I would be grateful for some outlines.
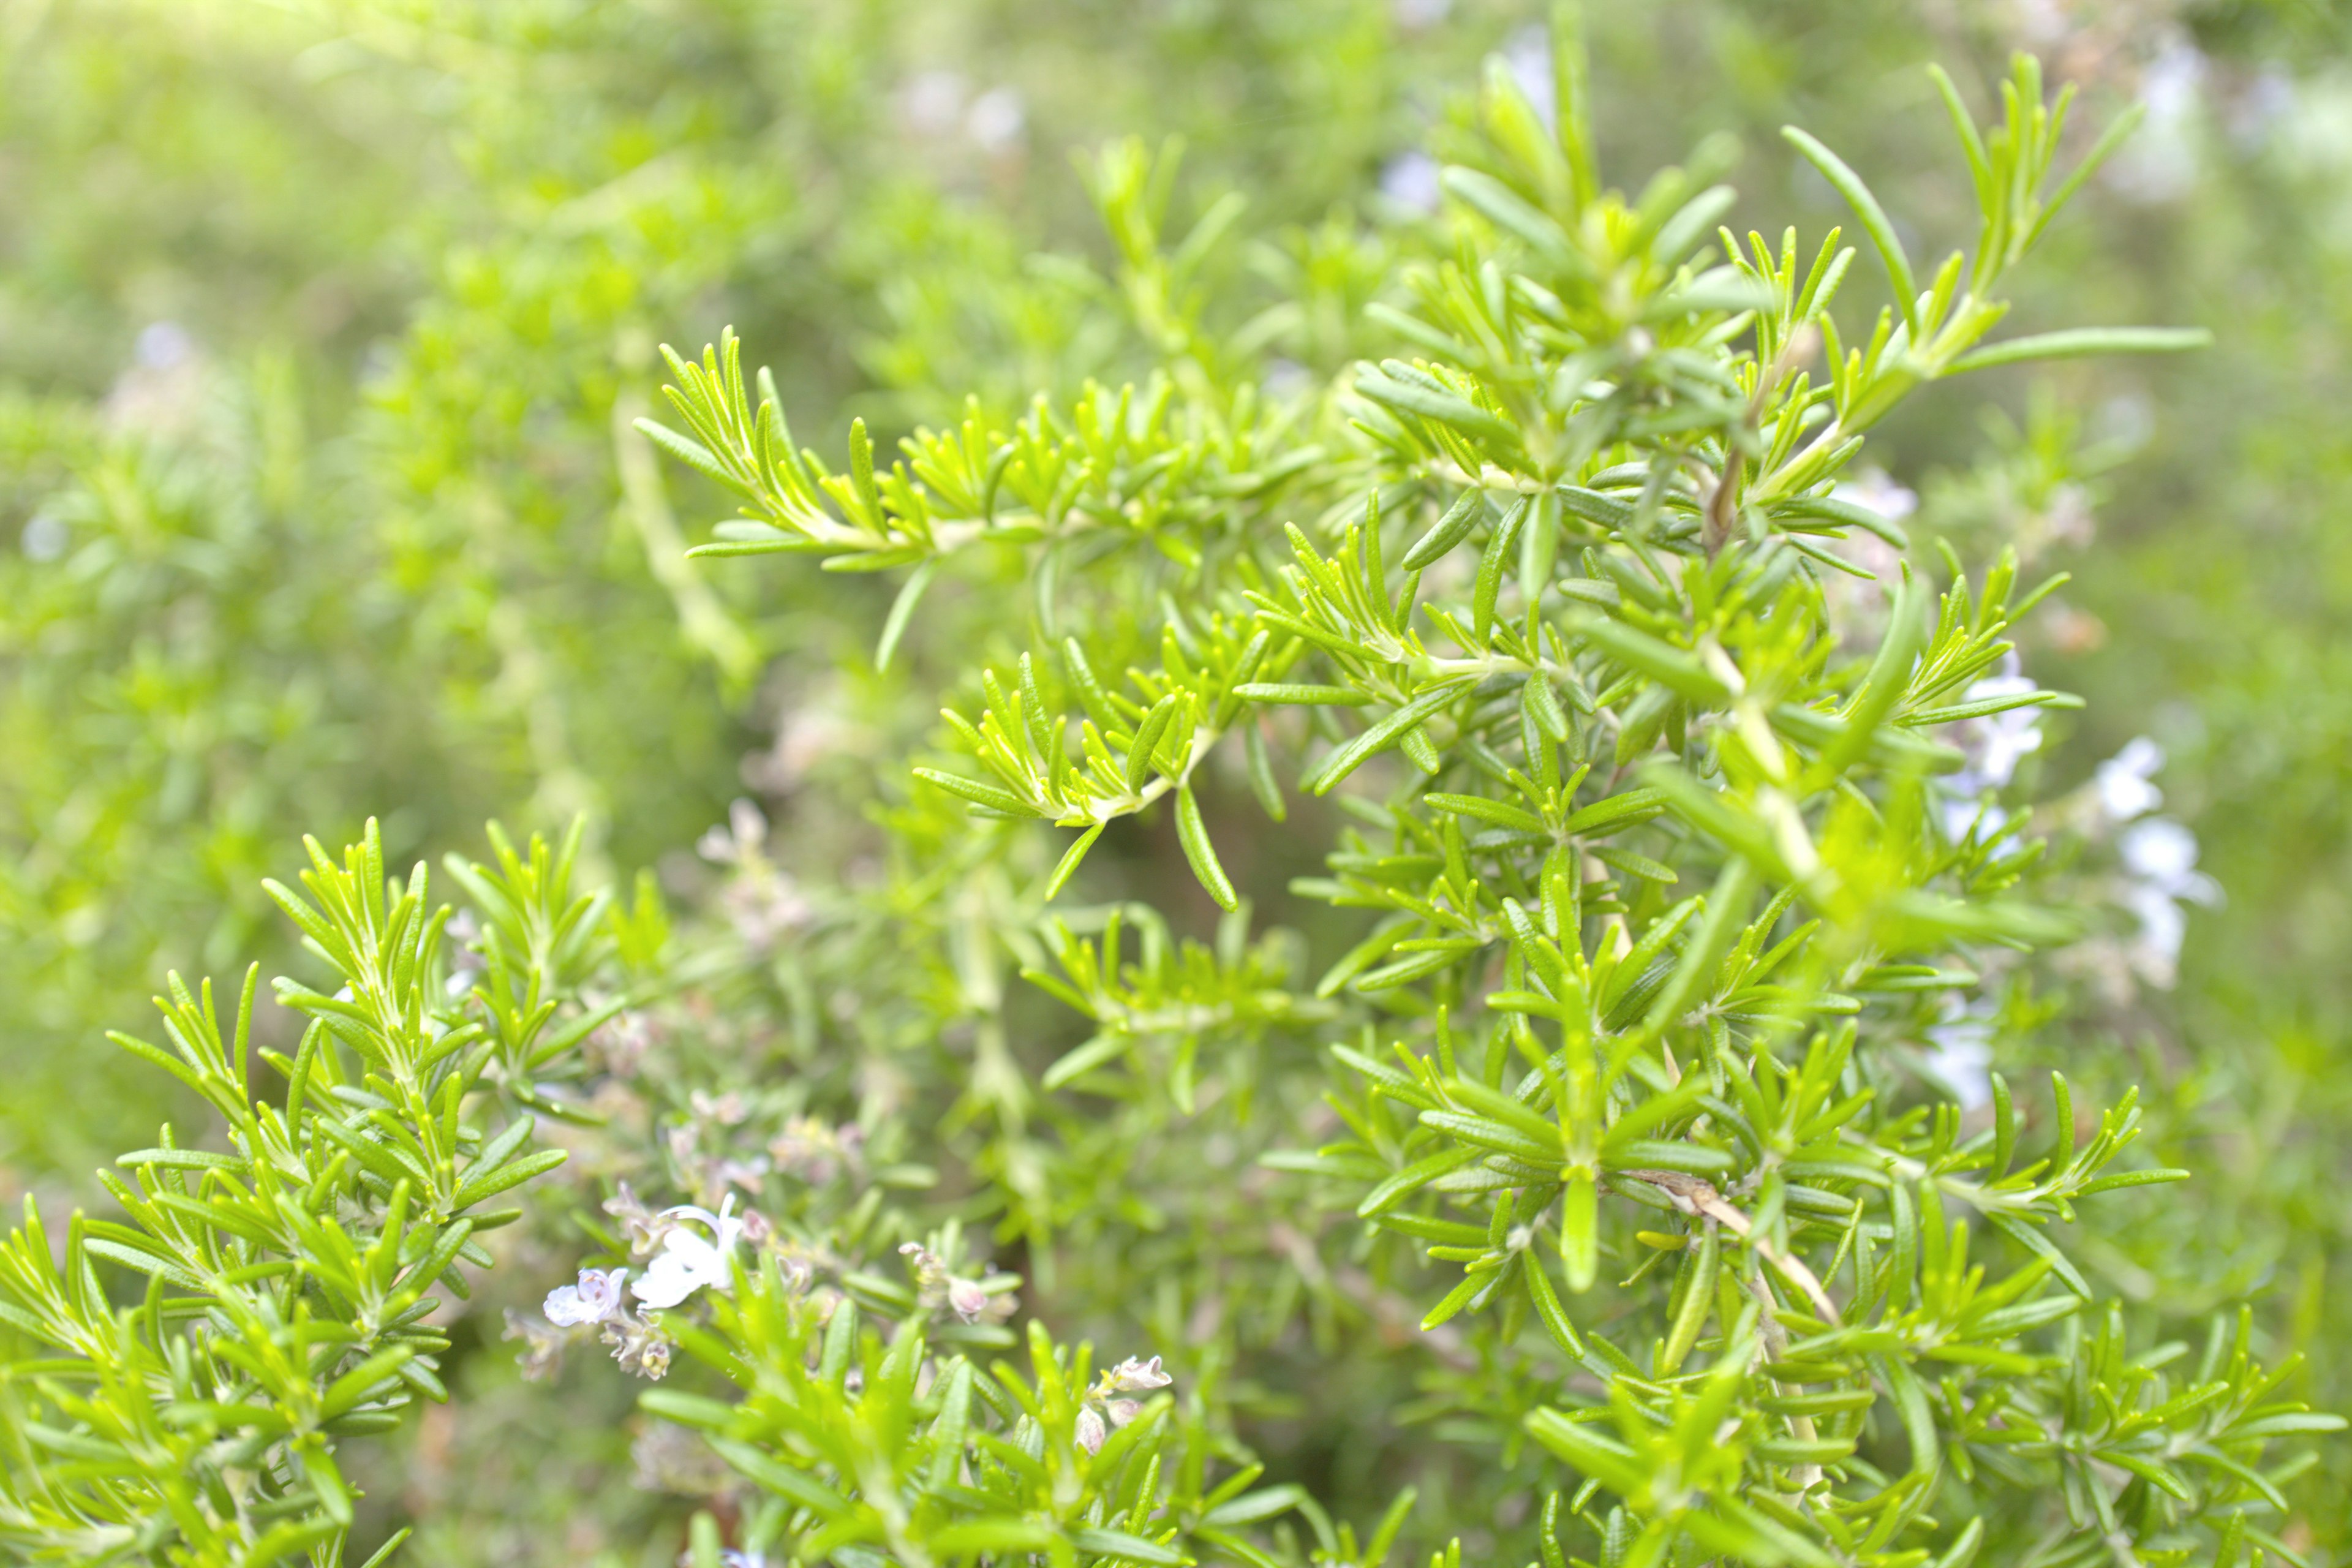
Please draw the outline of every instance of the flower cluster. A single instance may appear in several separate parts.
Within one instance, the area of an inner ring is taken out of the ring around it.
[[[698,852],[707,860],[732,872],[722,896],[723,909],[740,939],[753,952],[768,952],[788,934],[810,922],[814,911],[793,878],[775,864],[767,853],[768,822],[759,807],[748,799],[737,799],[730,806],[728,825],[709,828],[697,844]]]
[[[1129,1356],[1116,1366],[1104,1370],[1087,1394],[1077,1418],[1076,1441],[1090,1453],[1098,1452],[1110,1432],[1128,1426],[1141,1411],[1141,1401],[1132,1396],[1167,1386],[1173,1381],[1161,1366],[1161,1357],[1154,1355],[1147,1363]]]
[[[771,1227],[754,1210],[737,1215],[731,1194],[716,1212],[690,1204],[650,1211],[624,1182],[604,1206],[622,1225],[635,1259],[649,1259],[633,1280],[629,1268],[582,1268],[574,1283],[549,1291],[542,1307],[543,1321],[509,1310],[507,1337],[524,1341],[521,1361],[527,1377],[551,1375],[565,1340],[577,1331],[596,1328],[624,1370],[656,1381],[668,1370],[672,1342],[648,1312],[677,1308],[700,1289],[731,1290],[738,1246],[767,1239]],[[631,1311],[626,1298],[634,1298],[640,1309]]]
[[[2126,951],[2133,971],[2147,984],[2165,990],[2173,985],[2186,936],[2186,904],[2216,905],[2222,899],[2220,885],[2196,868],[2200,851],[2192,830],[2173,818],[2152,815],[2163,803],[2163,793],[2152,781],[2166,759],[2160,745],[2146,736],[2136,738],[2096,769],[2092,788],[2104,824],[2116,830],[2116,847],[2123,871],[2116,900],[2137,919],[2138,929]]]
[[[766,1146],[773,1170],[814,1187],[825,1185],[845,1171],[854,1172],[863,1163],[865,1131],[854,1122],[837,1127],[813,1116],[793,1116]]]
[[[902,1244],[898,1252],[907,1259],[918,1290],[918,1302],[926,1311],[952,1310],[966,1325],[986,1321],[1003,1321],[1017,1309],[1017,1298],[1010,1293],[1011,1276],[998,1276],[978,1279],[957,1275],[942,1254],[922,1244],[911,1241]]]

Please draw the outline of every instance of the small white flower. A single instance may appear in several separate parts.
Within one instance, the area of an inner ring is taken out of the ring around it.
[[[2129,742],[2116,755],[2099,764],[2095,776],[2095,787],[2102,809],[2111,821],[2122,823],[2142,816],[2162,805],[2163,794],[2150,780],[2166,760],[2161,747],[2144,735]]]
[[[550,1322],[562,1328],[605,1322],[624,1312],[623,1284],[629,1271],[625,1268],[608,1270],[583,1268],[579,1273],[577,1285],[561,1287],[550,1292],[544,1300],[543,1313]]]
[[[663,1216],[695,1222],[712,1232],[709,1239],[680,1225],[663,1237],[662,1247],[630,1290],[639,1301],[656,1309],[675,1307],[703,1287],[724,1290],[732,1285],[732,1253],[741,1235],[743,1221],[731,1214],[733,1199],[730,1194],[717,1215],[694,1205],[678,1205],[663,1211]]]
[[[1090,1454],[1098,1452],[1107,1439],[1108,1430],[1104,1418],[1089,1405],[1081,1407],[1076,1419],[1076,1439],[1077,1444]]]
[[[2219,892],[2210,879],[2195,870],[2200,850],[2195,837],[2185,826],[2168,818],[2152,818],[2136,824],[2120,837],[2118,847],[2125,867],[2132,877],[2157,886],[2172,896],[2210,902]]]
[[[1124,1393],[1143,1392],[1169,1385],[1173,1380],[1162,1368],[1162,1357],[1156,1355],[1144,1363],[1131,1356],[1104,1373],[1106,1391]]]

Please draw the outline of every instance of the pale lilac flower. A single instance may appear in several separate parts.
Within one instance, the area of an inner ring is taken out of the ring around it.
[[[1945,794],[1944,818],[1948,835],[1956,841],[1966,834],[1978,815],[1978,800],[1984,793],[2007,786],[2023,757],[2039,750],[2043,741],[2038,708],[2024,705],[1985,716],[1962,721],[1949,727],[1950,738],[1966,758],[1962,769],[1937,781]],[[1967,689],[1963,700],[1969,702],[2030,695],[2040,689],[2021,668],[2014,651],[2005,658],[2000,674],[1975,681]],[[1998,827],[2006,816],[1988,816],[1988,827]]]
[[[2134,967],[2150,984],[2166,989],[2173,984],[2186,933],[2184,901],[2210,906],[2221,902],[2221,888],[2209,876],[2196,869],[2200,847],[2189,828],[2168,818],[2148,817],[2132,825],[2117,840],[2126,879],[2117,900],[2139,921],[2140,930],[2128,952]]]
[[[1277,356],[1268,363],[1261,383],[1262,389],[1269,400],[1286,403],[1303,398],[1317,387],[1317,378],[1307,367],[1294,360]]]
[[[473,986],[476,977],[486,972],[488,963],[478,950],[484,937],[475,915],[470,910],[459,911],[446,925],[444,931],[449,940],[448,954],[451,972],[446,984],[447,994],[453,1000],[464,997]]]
[[[1098,1452],[1107,1439],[1108,1431],[1104,1417],[1090,1405],[1081,1406],[1076,1418],[1076,1444],[1091,1454]]]
[[[170,321],[158,321],[140,331],[132,363],[118,378],[102,406],[108,424],[118,429],[179,436],[192,432],[205,411],[205,363],[195,341],[184,328]]]
[[[37,512],[26,522],[20,535],[20,545],[26,556],[35,562],[53,561],[64,554],[70,542],[70,530],[66,521],[51,512]]]
[[[2169,41],[2143,74],[2140,95],[2147,114],[2140,130],[2103,172],[2106,183],[2132,200],[2152,205],[2177,200],[2194,185],[2200,161],[2200,124],[2209,61],[2184,31]]]
[[[1883,469],[1874,468],[1864,470],[1852,479],[1839,482],[1831,493],[1834,499],[1864,507],[1897,524],[1916,512],[1919,502],[1916,492],[1896,481]]]
[[[1505,45],[1504,57],[1514,80],[1548,130],[1554,125],[1557,110],[1552,56],[1552,45],[1548,29],[1540,24],[1530,24],[1518,29]]]
[[[1427,153],[1414,150],[1402,153],[1391,159],[1381,169],[1379,184],[1381,194],[1410,216],[1425,218],[1437,211],[1441,197],[1440,167]]]
[[[1989,1104],[1991,1095],[1990,1074],[1994,1024],[1987,1008],[1963,1006],[1954,998],[1948,1002],[1944,1020],[1925,1031],[1931,1047],[1926,1064],[1927,1071],[1948,1088],[1964,1111]]]
[[[550,1322],[561,1327],[572,1327],[610,1321],[624,1313],[623,1285],[629,1271],[625,1268],[607,1270],[583,1268],[579,1273],[577,1285],[559,1287],[546,1296],[542,1310]]]
[[[2111,822],[2122,823],[2145,815],[2162,805],[2163,794],[2152,782],[2152,775],[2162,767],[2166,758],[2163,750],[2152,740],[2144,736],[2130,741],[2117,754],[2098,765],[2095,777],[2095,789],[2102,810]]]
[[[1980,789],[2003,787],[2011,781],[2021,758],[2039,750],[2042,741],[2037,710],[2032,707],[2022,706],[1955,724],[1955,739],[1968,759],[1964,771],[1952,776],[1951,784],[1972,794]],[[2039,689],[2032,679],[2012,670],[1972,683],[1963,696],[1968,702],[2031,695]]]
[[[690,1221],[706,1227],[712,1233],[708,1239],[683,1225],[673,1227],[662,1237],[662,1247],[630,1290],[638,1300],[656,1309],[675,1307],[703,1287],[728,1289],[732,1282],[732,1255],[744,1226],[741,1219],[732,1215],[733,1196],[730,1194],[718,1214],[694,1205],[678,1205],[663,1211],[664,1217]]]
[[[143,328],[136,339],[135,353],[139,365],[158,371],[174,369],[194,358],[196,351],[194,340],[187,331],[176,322],[161,320]]]

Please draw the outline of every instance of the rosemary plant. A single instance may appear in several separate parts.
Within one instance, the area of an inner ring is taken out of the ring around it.
[[[256,971],[247,972],[227,1027],[210,983],[192,993],[175,975],[161,1007],[169,1050],[121,1033],[115,1042],[193,1090],[225,1124],[226,1150],[181,1143],[166,1124],[156,1147],[127,1153],[101,1179],[123,1217],[71,1220],[58,1261],[34,1202],[0,1255],[0,1319],[36,1350],[6,1363],[0,1418],[8,1462],[0,1476],[0,1541],[25,1562],[264,1563],[303,1553],[331,1561],[352,1518],[351,1494],[333,1456],[339,1437],[389,1429],[415,1399],[448,1397],[436,1371],[436,1289],[466,1295],[462,1265],[491,1262],[477,1236],[519,1218],[519,1208],[487,1205],[563,1161],[561,1151],[532,1151],[536,1083],[603,1019],[595,1011],[557,1019],[604,943],[602,900],[571,890],[577,832],[558,852],[533,839],[526,858],[493,829],[495,865],[451,864],[478,910],[476,942],[455,965],[446,945],[450,910],[430,906],[425,868],[390,884],[374,824],[338,865],[313,841],[304,895],[274,884],[268,889],[342,986],[330,995],[291,978],[277,982],[278,1002],[310,1018],[295,1054],[258,1051],[283,1086],[282,1104],[254,1099]],[[144,1282],[135,1306],[110,1295],[102,1268]]]
[[[699,556],[794,555],[895,583],[859,678],[945,688],[940,730],[873,721],[884,770],[856,843],[797,855],[832,880],[795,883],[749,805],[701,847],[728,874],[710,922],[675,931],[650,887],[630,902],[573,889],[579,837],[450,866],[469,910],[458,925],[367,840],[275,896],[342,991],[278,982],[307,1028],[257,1086],[251,977],[226,1029],[210,992],[172,984],[165,1049],[120,1038],[205,1099],[225,1135],[124,1154],[106,1181],[121,1218],[75,1218],[58,1255],[33,1208],[0,1256],[0,1545],[33,1563],[340,1563],[359,1520],[337,1445],[445,1395],[436,1290],[462,1298],[519,1206],[486,1207],[564,1158],[530,1148],[538,1116],[593,1127],[611,1105],[655,1108],[632,1154],[547,1204],[579,1266],[509,1327],[534,1374],[593,1335],[644,1388],[642,1414],[725,1467],[716,1503],[647,1552],[698,1564],[1378,1564],[1407,1539],[1550,1568],[1732,1563],[1886,1568],[2296,1561],[2284,1489],[2338,1421],[2298,1404],[2246,1314],[2222,1314],[2200,1347],[2149,1339],[2074,1256],[2114,1193],[2188,1176],[2142,1159],[2137,1096],[2081,1107],[2063,1075],[2027,1093],[1925,1059],[1919,1045],[2075,931],[2031,815],[2001,794],[2030,710],[2069,703],[2015,672],[2011,631],[2056,584],[1912,547],[1853,484],[1868,432],[1931,383],[2036,359],[2193,348],[2198,333],[2110,327],[1999,337],[2011,275],[2128,125],[2059,173],[2068,103],[2021,57],[1989,128],[1937,75],[1982,217],[1976,246],[1922,272],[1860,175],[1802,131],[1788,139],[1850,206],[1892,302],[1856,313],[1853,245],[1731,233],[1721,144],[1625,195],[1599,176],[1574,15],[1562,11],[1544,111],[1499,61],[1447,148],[1445,222],[1408,241],[1292,257],[1391,352],[1325,378],[1266,352],[1297,337],[1297,310],[1229,321],[1203,280],[1241,216],[1233,201],[1169,235],[1174,159],[1118,145],[1087,168],[1117,254],[1109,288],[1150,374],[914,433],[892,458],[855,422],[841,472],[793,441],[770,376],[746,376],[735,336],[672,366],[675,424],[640,426],[668,455],[741,501]],[[1448,1496],[1348,1521],[1252,1441],[1289,1408],[1372,1364],[1357,1410],[1401,1428]],[[730,1019],[788,1043],[730,1055]],[[1312,938],[1255,917],[1286,897]],[[688,1038],[713,1069],[688,1089]]]

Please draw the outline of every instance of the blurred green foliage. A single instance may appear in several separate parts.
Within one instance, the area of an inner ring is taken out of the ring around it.
[[[663,471],[628,422],[651,408],[659,341],[698,343],[732,321],[775,363],[787,408],[814,431],[856,411],[885,435],[953,417],[968,388],[999,405],[1155,363],[1117,294],[1117,259],[1065,154],[1121,134],[1188,141],[1175,202],[1189,220],[1228,189],[1248,196],[1245,234],[1201,280],[1222,321],[1319,374],[1378,345],[1361,313],[1387,227],[1413,221],[1429,134],[1485,53],[1540,50],[1534,8],[1494,0],[1160,0],[1153,5],[376,0],[268,6],[217,0],[27,0],[0,11],[0,1076],[4,1184],[68,1187],[168,1110],[97,1038],[135,1019],[163,973],[288,962],[257,880],[379,811],[394,860],[467,844],[486,815],[549,826],[584,808],[604,868],[660,867],[683,900],[708,890],[686,851],[748,789],[779,802],[777,837],[855,834],[865,802],[856,757],[899,754],[924,723],[867,665],[888,586],[803,572],[713,572],[681,557],[719,508]],[[2027,668],[2089,705],[2027,768],[2069,786],[2140,732],[2164,744],[2166,813],[2191,825],[2227,904],[2194,912],[2173,988],[2091,968],[1992,1047],[2004,1071],[2062,1066],[2098,1100],[2135,1075],[2152,1085],[2151,1142],[2200,1181],[2141,1201],[2144,1236],[2105,1261],[2104,1284],[2195,1314],[2246,1291],[2282,1345],[2309,1352],[2315,1404],[2352,1405],[2352,1232],[2339,1201],[2352,1131],[2352,543],[2336,520],[2351,501],[2352,50],[2332,6],[2155,0],[1958,0],[1939,5],[1678,3],[1595,10],[1597,127],[1612,167],[1648,169],[1717,130],[1739,136],[1743,219],[1838,221],[1834,195],[1776,136],[1791,121],[1848,152],[1925,252],[1963,238],[1969,205],[1921,63],[1941,59],[1979,104],[2011,47],[2035,47],[2101,110],[2143,101],[2149,121],[2022,282],[2014,331],[2088,320],[2209,325],[2219,346],[2190,360],[2003,372],[1908,410],[1883,432],[1888,467],[1965,557],[2011,537],[2077,578],[2041,619]],[[376,1487],[432,1518],[425,1561],[590,1561],[660,1510],[625,1489],[586,1512],[632,1438],[606,1378],[567,1380],[575,1419],[549,1439],[478,1312],[453,1333],[471,1400],[429,1416]],[[1325,1498],[1385,1500],[1398,1480],[1359,1415],[1412,1395],[1396,1366],[1369,1356],[1312,1407],[1256,1406],[1251,1439]],[[1124,847],[1138,883],[1184,871],[1169,836]],[[2307,1542],[2343,1553],[2347,1525],[2319,1510]],[[1993,460],[1980,461],[1979,397],[2000,405]],[[2352,1489],[2340,1445],[2312,1496]],[[526,1428],[551,1462],[517,1463]]]

